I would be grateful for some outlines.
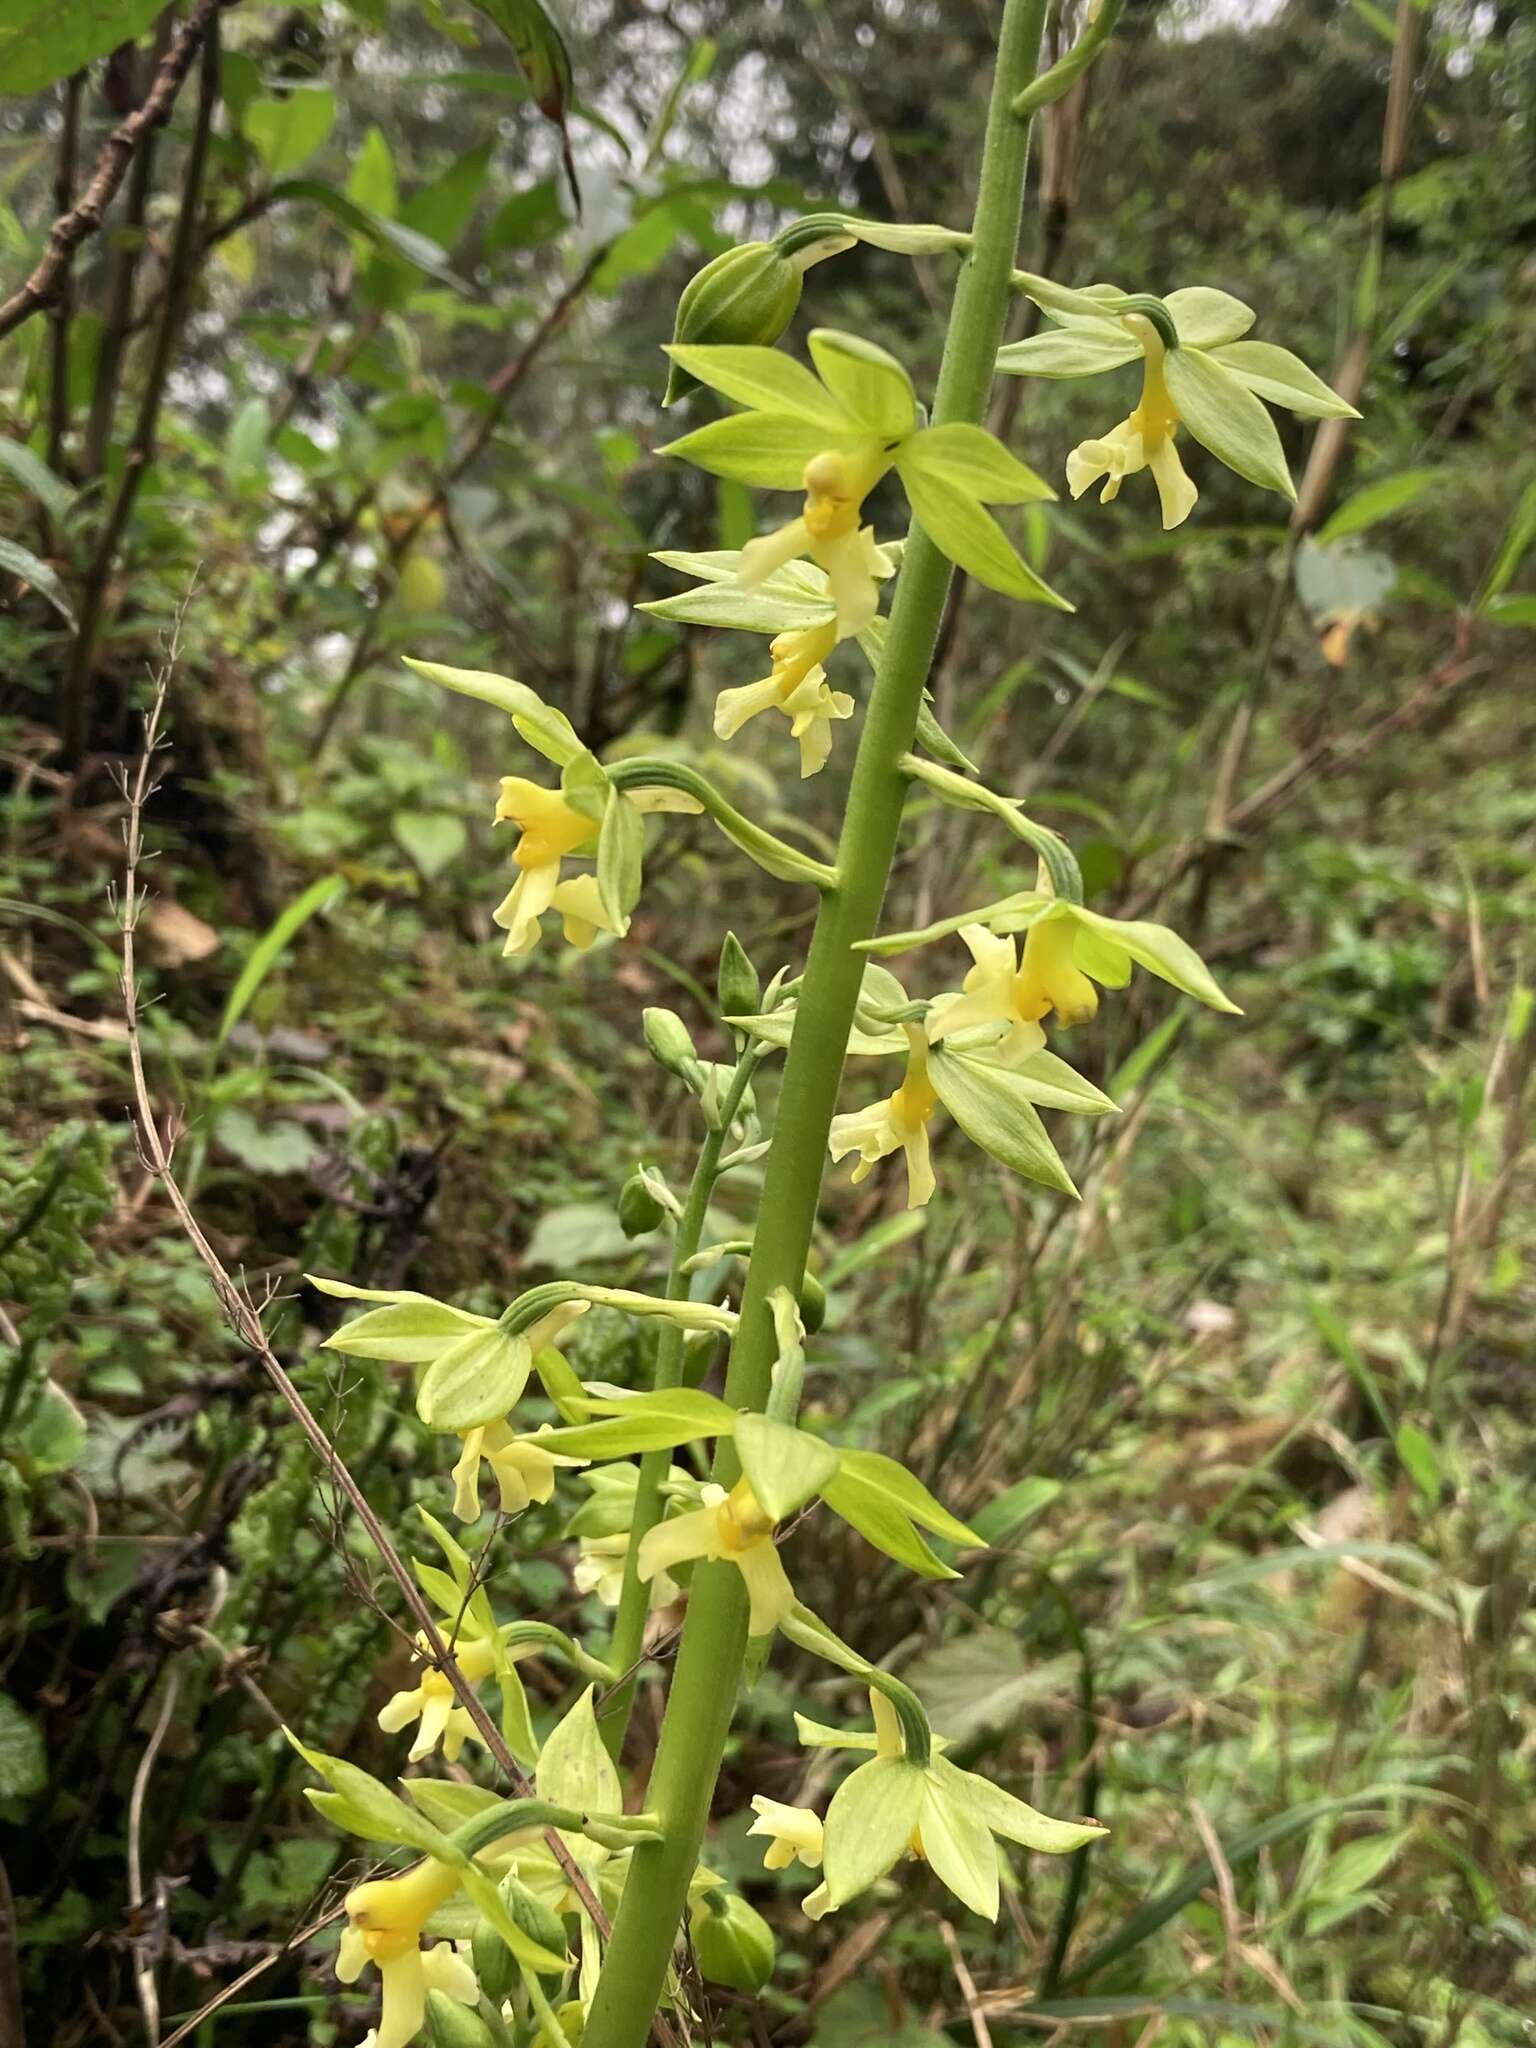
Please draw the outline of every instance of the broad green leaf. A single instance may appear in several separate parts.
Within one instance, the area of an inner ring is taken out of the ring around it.
[[[871,1544],[921,1576],[936,1579],[954,1579],[961,1575],[942,1562],[913,1526],[906,1513],[893,1503],[888,1491],[873,1485],[845,1464],[851,1454],[844,1452],[840,1471],[824,1486],[822,1497],[828,1506]]]
[[[430,882],[462,857],[468,842],[468,832],[463,820],[452,813],[400,811],[391,818],[391,829],[394,837],[423,876]]]
[[[751,412],[716,420],[658,449],[657,453],[688,461],[709,472],[763,489],[802,490],[805,468],[819,453],[848,444],[851,431],[846,424],[840,433],[787,413]]]
[[[781,350],[758,346],[669,344],[665,352],[687,373],[732,401],[758,412],[790,417],[836,435],[846,435],[853,424],[845,410],[805,364]]]
[[[913,469],[984,504],[1015,503],[1054,499],[1057,493],[1015,457],[997,438],[978,426],[958,423],[928,428],[912,438],[896,460],[904,481]]]
[[[1028,1087],[1017,1074],[984,1059],[939,1045],[929,1057],[929,1078],[943,1105],[967,1136],[987,1153],[1025,1177],[1075,1197],[1076,1188],[1049,1137],[1030,1098]]]
[[[1414,503],[1441,480],[1443,473],[1439,468],[1427,467],[1404,471],[1378,480],[1351,494],[1316,533],[1318,545],[1326,546],[1342,538],[1363,531]]]
[[[1195,950],[1169,928],[1148,922],[1116,920],[1075,904],[1067,912],[1080,928],[1097,933],[1148,971],[1215,1010],[1236,1016],[1243,1013],[1223,992]]]
[[[41,1735],[35,1724],[9,1695],[0,1693],[0,1799],[26,1799],[41,1791],[47,1782],[47,1760]]]
[[[834,1906],[840,1906],[881,1878],[908,1849],[922,1810],[925,1786],[924,1770],[898,1757],[878,1757],[854,1771],[836,1791],[825,1815],[824,1876]]]
[[[808,346],[820,378],[837,401],[861,426],[887,443],[902,439],[912,433],[917,418],[916,399],[909,375],[899,361],[882,348],[859,337],[833,329],[816,329],[808,336]]]
[[[848,1449],[840,1453],[842,1469],[861,1484],[884,1497],[903,1514],[940,1537],[964,1547],[980,1547],[982,1540],[975,1531],[948,1511],[918,1478],[896,1460],[876,1451]]]
[[[973,1525],[979,1538],[989,1546],[999,1547],[1054,1501],[1064,1489],[1061,1481],[1043,1476],[1032,1476],[1016,1482],[984,1506],[973,1518]]]
[[[1232,295],[1211,287],[1186,287],[1166,295],[1163,302],[1173,319],[1181,345],[1204,349],[1232,343],[1252,326],[1255,316],[1254,311]]]
[[[266,399],[256,396],[246,401],[235,415],[225,439],[224,450],[226,476],[234,489],[243,489],[263,479],[265,475],[270,416]]]
[[[425,1299],[365,1312],[325,1339],[323,1347],[350,1356],[402,1364],[428,1364],[469,1336],[481,1335],[496,1328],[492,1320]]]
[[[1256,396],[1306,417],[1360,417],[1358,411],[1341,398],[1297,356],[1282,347],[1260,341],[1238,341],[1213,350],[1213,359],[1243,382]]]
[[[545,703],[534,690],[514,679],[491,672],[463,669],[403,656],[405,665],[421,676],[455,692],[484,701],[507,713],[523,741],[562,768],[586,752],[570,721],[558,709]]]
[[[0,95],[18,97],[37,93],[147,32],[161,10],[161,0],[6,0],[0,11]]]
[[[245,108],[242,127],[270,177],[277,179],[294,170],[324,144],[331,131],[336,111],[335,95],[325,87],[295,86],[279,97],[258,99]]]
[[[55,571],[29,549],[7,538],[0,537],[0,572],[13,575],[35,588],[72,628],[76,624],[75,616],[62,582]]]
[[[999,373],[1040,376],[1053,379],[1071,379],[1109,372],[1141,358],[1144,353],[1139,342],[1116,322],[1102,326],[1053,328],[1002,348],[995,359]]]
[[[920,1824],[924,1857],[938,1878],[971,1910],[993,1921],[997,1918],[1000,1902],[998,1854],[993,1834],[984,1821],[936,1774],[927,1774]]]
[[[398,187],[393,155],[383,129],[371,124],[354,159],[345,188],[346,196],[371,213],[385,219],[393,219],[398,209]]]
[[[488,141],[467,152],[408,199],[400,209],[400,224],[445,252],[451,251],[466,233],[485,182],[493,147]]]
[[[956,1804],[962,1805],[992,1832],[1029,1849],[1053,1855],[1069,1853],[1105,1835],[1108,1831],[1095,1821],[1068,1822],[1046,1816],[982,1776],[962,1770],[941,1756],[935,1756],[929,1768]]]
[[[539,0],[475,0],[479,7],[507,37],[538,108],[550,121],[562,126],[573,95],[572,67],[565,43],[551,16]]]
[[[48,467],[46,463],[21,441],[0,438],[0,471],[6,472],[44,505],[54,518],[62,520],[68,513],[75,497],[74,489]],[[0,64],[4,61],[0,52]]]
[[[759,1414],[742,1414],[735,1424],[734,1441],[742,1469],[760,1506],[776,1521],[784,1521],[819,1493],[840,1468],[837,1449],[804,1431]]]
[[[902,465],[902,480],[916,517],[934,542],[952,561],[989,587],[1028,602],[1043,603],[1065,611],[1074,610],[1022,561],[996,520],[974,498],[918,468]]]
[[[429,1429],[461,1433],[506,1416],[522,1393],[532,1369],[532,1351],[527,1338],[496,1327],[471,1332],[437,1355],[419,1386],[416,1403],[418,1415]]]
[[[1182,346],[1167,353],[1164,367],[1168,388],[1183,421],[1195,439],[1244,479],[1294,500],[1296,494],[1273,421],[1261,401],[1215,359],[1194,347]]]
[[[226,1001],[215,1039],[215,1049],[222,1048],[257,992],[299,929],[313,916],[336,901],[347,888],[343,876],[333,875],[318,879],[289,904],[252,949]]]

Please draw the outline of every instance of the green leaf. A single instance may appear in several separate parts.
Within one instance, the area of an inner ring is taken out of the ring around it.
[[[821,1492],[840,1468],[837,1449],[804,1431],[759,1414],[741,1414],[735,1423],[734,1442],[744,1473],[759,1504],[776,1522],[785,1520]]]
[[[394,160],[387,137],[377,125],[370,125],[354,160],[345,188],[346,196],[371,214],[392,220],[398,209],[398,188]]]
[[[846,424],[841,434],[787,413],[751,412],[716,420],[658,449],[657,453],[688,461],[709,472],[764,489],[803,490],[804,469],[818,454],[847,442]]]
[[[482,1334],[495,1328],[491,1321],[420,1296],[417,1300],[366,1312],[326,1338],[323,1347],[350,1356],[402,1364],[431,1364],[446,1350],[462,1342],[468,1336]]]
[[[618,1772],[603,1742],[594,1711],[595,1687],[590,1684],[548,1736],[539,1754],[534,1783],[540,1797],[583,1813],[618,1814],[623,1812],[623,1794]],[[561,1837],[578,1862],[588,1869],[605,1860],[605,1852],[585,1836],[563,1830]]]
[[[929,1078],[943,1105],[967,1136],[987,1153],[1025,1177],[1075,1197],[1077,1190],[1043,1126],[1022,1077],[992,1062],[939,1045],[929,1056]]]
[[[1213,359],[1238,378],[1260,398],[1305,417],[1361,417],[1357,410],[1341,398],[1297,356],[1282,347],[1259,341],[1239,341],[1214,350]]]
[[[842,1471],[865,1487],[885,1498],[903,1514],[940,1537],[964,1547],[981,1547],[982,1540],[974,1530],[949,1512],[914,1474],[892,1457],[870,1450],[845,1449],[840,1454]]]
[[[36,93],[145,33],[161,10],[161,0],[7,0],[0,12],[0,95],[18,97]]]
[[[1324,546],[1350,535],[1363,531],[1413,504],[1441,480],[1443,473],[1439,468],[1425,467],[1401,472],[1378,480],[1351,494],[1316,533],[1318,545]]]
[[[824,328],[811,331],[807,344],[820,377],[837,402],[863,427],[886,443],[903,439],[912,432],[917,416],[916,398],[909,375],[898,360],[881,347],[846,332]]]
[[[445,172],[414,193],[400,210],[400,224],[445,252],[451,251],[462,238],[469,225],[485,182],[493,145],[486,141],[457,159]]]
[[[532,1350],[526,1337],[495,1327],[471,1332],[437,1355],[418,1388],[416,1405],[421,1421],[432,1430],[463,1432],[506,1416],[522,1393],[532,1369]]]
[[[263,1123],[239,1105],[223,1108],[214,1119],[213,1132],[219,1143],[253,1173],[278,1176],[305,1173],[321,1148],[311,1132],[291,1120],[273,1119]]]
[[[619,791],[609,788],[602,818],[597,851],[597,881],[604,909],[620,935],[629,929],[630,915],[641,893],[645,829],[642,814]]]
[[[75,616],[64,588],[56,572],[29,549],[7,538],[0,537],[0,572],[12,574],[35,588],[73,628],[76,623]]]
[[[33,1478],[68,1469],[79,1460],[87,1448],[88,1434],[86,1422],[70,1396],[50,1378],[43,1379],[15,1437]]]
[[[247,400],[234,417],[226,437],[224,453],[226,475],[231,486],[238,491],[264,479],[270,416],[266,400],[259,396]]]
[[[438,1829],[370,1774],[346,1760],[307,1747],[285,1727],[286,1738],[310,1766],[332,1788],[331,1796],[309,1792],[309,1799],[349,1832],[367,1840],[410,1847],[445,1861],[458,1861],[457,1857],[443,1853],[450,1847]]]
[[[288,905],[252,949],[226,1001],[215,1039],[215,1049],[222,1048],[260,987],[301,927],[313,916],[336,901],[345,891],[346,883],[339,874],[319,878]]]
[[[21,441],[0,438],[0,471],[8,472],[23,488],[39,500],[55,518],[61,520],[68,514],[75,497],[74,489],[48,467],[46,463]]]
[[[1398,1427],[1395,1446],[1401,1464],[1428,1504],[1432,1506],[1438,1502],[1443,1484],[1443,1476],[1440,1458],[1432,1439],[1416,1424],[1405,1421]]]
[[[26,1799],[41,1791],[47,1782],[47,1760],[42,1737],[35,1724],[9,1695],[0,1693],[0,1799]]]
[[[825,1816],[824,1875],[834,1908],[843,1904],[881,1878],[908,1849],[924,1803],[925,1775],[921,1768],[898,1757],[878,1757],[852,1772],[833,1796]]]
[[[1017,503],[1054,499],[1057,493],[1019,460],[994,436],[977,426],[958,423],[926,429],[912,438],[896,459],[904,482],[912,469],[984,504]]]
[[[486,702],[508,714],[523,741],[562,768],[586,751],[573,726],[561,711],[546,703],[528,685],[493,672],[463,669],[403,656],[405,665],[426,679],[458,693]]]
[[[958,565],[988,587],[1028,602],[1044,603],[1069,612],[1074,609],[1028,567],[1014,549],[996,520],[971,496],[916,466],[903,465],[900,473],[915,515],[936,545]]]
[[[290,177],[272,186],[268,196],[273,205],[301,201],[321,207],[352,234],[362,235],[390,254],[395,255],[427,276],[456,291],[465,292],[469,287],[446,265],[445,252],[434,242],[401,223],[379,217],[347,196],[346,192],[315,179]]]
[[[536,0],[475,0],[478,6],[507,37],[540,112],[561,127],[573,93],[572,67],[566,46],[547,10]]]
[[[1296,494],[1273,421],[1260,400],[1228,370],[1197,348],[1184,346],[1168,352],[1164,367],[1168,388],[1183,421],[1195,439],[1244,479],[1294,500]]]
[[[393,835],[423,876],[430,882],[462,857],[468,843],[468,832],[463,820],[452,813],[427,813],[406,811],[395,813],[390,821]]]
[[[846,437],[853,424],[847,411],[804,364],[781,350],[757,346],[669,344],[665,352],[690,375],[735,402],[759,412],[792,418],[825,430],[817,448],[826,447],[825,432]]]
[[[1487,599],[1480,608],[1482,615],[1496,625],[1523,627],[1536,626],[1536,595],[1501,594]]]
[[[1254,311],[1231,294],[1211,287],[1185,287],[1166,295],[1163,302],[1172,317],[1181,345],[1204,349],[1232,343],[1252,326],[1255,316]]]
[[[1527,549],[1536,538],[1536,480],[1527,485],[1512,514],[1501,540],[1499,550],[1479,598],[1479,609],[1486,608],[1506,587],[1518,571]]]
[[[321,147],[329,136],[336,114],[336,97],[327,87],[295,86],[281,96],[254,100],[245,110],[242,127],[271,178],[279,178],[297,168]]]
[[[1070,905],[1066,912],[1082,930],[1097,933],[1148,971],[1211,1008],[1225,1014],[1242,1015],[1240,1010],[1223,992],[1195,950],[1169,928],[1148,922],[1117,920],[1078,905]]]
[[[1116,323],[1111,327],[1066,327],[1050,329],[999,349],[995,366],[1000,373],[1069,379],[1096,375],[1119,368],[1144,356],[1140,343]]]

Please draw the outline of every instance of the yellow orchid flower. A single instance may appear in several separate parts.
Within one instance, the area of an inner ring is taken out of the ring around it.
[[[454,1512],[464,1522],[473,1522],[480,1516],[479,1469],[482,1460],[490,1467],[498,1486],[500,1512],[508,1517],[520,1514],[533,1502],[546,1503],[553,1495],[557,1468],[576,1468],[586,1461],[548,1451],[533,1437],[517,1435],[504,1420],[480,1426],[463,1434],[463,1453],[451,1472],[455,1483]]]
[[[829,1149],[835,1162],[856,1150],[860,1158],[851,1175],[855,1185],[864,1180],[878,1161],[901,1149],[905,1155],[908,1185],[908,1208],[922,1207],[931,1199],[936,1187],[931,1161],[927,1123],[939,1101],[928,1075],[928,1039],[918,1027],[905,1026],[909,1046],[908,1065],[902,1084],[892,1095],[865,1110],[834,1116],[829,1133]]]
[[[859,524],[863,499],[895,459],[872,441],[855,456],[827,448],[806,463],[803,478],[806,495],[801,516],[773,532],[748,542],[742,551],[738,582],[745,591],[757,590],[774,572],[800,556],[808,556],[826,573],[835,608],[835,641],[858,634],[868,627],[878,610],[878,584],[894,573],[888,558],[876,544],[872,527]]]
[[[1068,1026],[1088,1020],[1097,1012],[1098,996],[1094,984],[1074,961],[1075,927],[1069,920],[1057,918],[1037,922],[1026,931],[1021,961],[1013,938],[997,935],[981,925],[963,926],[960,935],[976,962],[963,981],[961,994],[937,999],[928,1021],[928,1040],[934,1045],[957,1031],[1003,1021],[1011,1028],[988,1055],[1003,1065],[1018,1065],[1046,1046],[1040,1020],[1054,1010],[1061,1025]]]
[[[1113,501],[1126,476],[1150,468],[1159,495],[1164,530],[1173,529],[1190,515],[1199,494],[1184,469],[1174,441],[1181,417],[1169,392],[1164,371],[1166,348],[1153,322],[1141,314],[1127,314],[1121,323],[1140,343],[1144,355],[1143,384],[1139,403],[1128,417],[1100,439],[1085,440],[1069,453],[1065,469],[1072,498],[1077,499],[1102,476],[1105,480],[1100,502]]]
[[[742,1573],[750,1600],[749,1635],[762,1636],[771,1633],[795,1605],[795,1596],[773,1540],[774,1520],[761,1508],[746,1479],[739,1480],[730,1492],[712,1483],[702,1487],[702,1508],[656,1525],[640,1540],[639,1578],[649,1583],[661,1569],[694,1559],[731,1562]]]
[[[630,1537],[626,1531],[616,1535],[581,1538],[579,1558],[572,1573],[577,1590],[584,1594],[595,1593],[604,1606],[617,1607],[621,1597]],[[680,1597],[680,1587],[664,1569],[650,1579],[650,1605],[653,1609],[669,1606]]]
[[[427,1990],[440,1989],[464,2003],[475,2003],[479,1991],[472,1972],[448,1942],[421,1951],[421,1932],[433,1913],[459,1888],[459,1872],[430,1858],[399,1877],[365,1883],[351,1891],[344,1901],[348,1924],[339,1944],[335,1968],[338,1980],[352,1984],[370,1962],[380,1970],[383,1989],[382,2017],[374,2037],[377,2048],[405,2048],[424,2024]]]
[[[419,1727],[408,1756],[413,1763],[431,1754],[441,1740],[446,1761],[456,1761],[467,1740],[477,1735],[469,1712],[457,1702],[457,1696],[448,1675],[428,1662],[416,1687],[396,1692],[377,1715],[378,1726],[387,1733],[396,1733],[418,1720]],[[473,1685],[490,1676],[496,1665],[496,1649],[491,1637],[460,1641],[454,1648],[454,1660],[461,1675]],[[423,1657],[432,1655],[427,1637],[420,1633],[415,1640]]]
[[[797,1860],[812,1868],[820,1867],[823,1853],[823,1829],[821,1819],[813,1810],[780,1803],[761,1795],[754,1795],[750,1803],[757,1817],[747,1834],[769,1837],[769,1845],[764,1853],[764,1869],[771,1870],[788,1868]]]
[[[834,620],[824,626],[780,633],[769,643],[773,666],[770,677],[745,686],[723,690],[716,699],[713,730],[719,739],[728,740],[750,720],[768,710],[779,711],[790,722],[791,734],[800,744],[802,778],[812,776],[824,766],[831,749],[831,722],[853,716],[854,698],[829,688],[822,663],[838,642],[837,624]]]
[[[502,777],[494,822],[514,822],[520,835],[512,855],[519,877],[492,916],[508,934],[503,950],[507,957],[527,953],[538,943],[541,916],[552,907],[564,917],[566,937],[583,949],[591,944],[597,932],[615,930],[602,904],[594,876],[584,876],[561,882],[562,861],[574,855],[596,855],[600,823],[568,803],[560,791],[546,788],[520,776]],[[696,813],[703,808],[695,798],[674,789],[659,787],[626,791],[622,799],[644,814],[659,812]]]

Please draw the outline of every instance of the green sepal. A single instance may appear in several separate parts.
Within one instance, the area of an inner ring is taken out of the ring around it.
[[[362,1313],[324,1340],[322,1346],[347,1356],[405,1364],[428,1364],[465,1339],[496,1327],[491,1319],[457,1309],[422,1295]]]
[[[560,711],[544,702],[531,688],[513,679],[490,672],[462,669],[403,656],[406,667],[441,686],[488,703],[507,713],[522,740],[561,767],[585,749],[570,722]]]
[[[1207,349],[1234,342],[1252,326],[1255,318],[1254,310],[1231,294],[1216,288],[1198,286],[1180,288],[1164,296],[1162,303],[1172,317],[1180,346]]]
[[[948,1795],[965,1806],[995,1834],[1042,1854],[1068,1854],[1107,1834],[1108,1830],[1095,1821],[1067,1822],[1048,1817],[977,1774],[964,1771],[944,1757],[935,1756],[929,1769]]]
[[[833,1907],[841,1906],[884,1876],[908,1849],[920,1819],[925,1785],[924,1769],[901,1758],[879,1757],[853,1771],[834,1794],[825,1816],[823,1873]]]
[[[631,913],[641,894],[644,845],[644,822],[641,813],[619,791],[610,787],[599,833],[596,863],[598,888],[605,913],[620,936],[628,931]]]
[[[871,1486],[866,1479],[842,1463],[837,1474],[823,1489],[822,1497],[828,1507],[872,1545],[924,1578],[955,1579],[962,1575],[939,1559],[905,1514],[882,1488]]]
[[[695,346],[672,344],[665,351],[681,368],[728,399],[755,412],[813,424],[823,433],[846,434],[852,424],[849,411],[800,360],[776,348],[756,346]]]
[[[1261,399],[1286,408],[1299,416],[1361,418],[1359,411],[1340,397],[1293,352],[1263,341],[1236,341],[1212,350],[1212,359]]]
[[[1027,602],[1042,603],[1070,613],[1076,608],[1054,591],[1022,560],[993,516],[973,498],[907,460],[907,449],[896,460],[914,514],[935,545],[961,568],[992,589]]]
[[[762,1414],[743,1413],[737,1418],[732,1436],[742,1469],[759,1504],[776,1522],[785,1520],[821,1492],[839,1471],[840,1458],[837,1449],[807,1432]]]
[[[430,1430],[462,1433],[505,1416],[520,1397],[532,1369],[533,1355],[527,1339],[497,1326],[473,1333],[440,1354],[429,1368],[417,1390],[417,1415]]]
[[[588,749],[582,748],[564,763],[560,780],[560,795],[569,807],[595,824],[601,825],[612,794],[608,776],[594,755]]]
[[[540,1446],[554,1453],[595,1459],[622,1458],[638,1452],[667,1448],[698,1439],[733,1434],[740,1412],[703,1391],[679,1388],[626,1397],[623,1401],[588,1398],[588,1405],[604,1419],[545,1432],[538,1439]]]
[[[1028,1086],[1016,1072],[976,1055],[956,1051],[941,1043],[930,1054],[927,1073],[940,1101],[967,1136],[983,1150],[1024,1177],[1075,1197],[1078,1193],[1031,1100]]]
[[[924,1857],[940,1881],[972,1911],[995,1922],[1000,1906],[999,1856],[994,1835],[982,1819],[953,1793],[949,1783],[930,1768],[926,1776],[920,1825]]]
[[[827,449],[846,449],[853,437],[846,428],[841,434],[791,414],[754,412],[734,415],[711,422],[656,450],[658,454],[684,460],[714,474],[762,489],[802,490],[805,466]]]
[[[309,1748],[285,1727],[282,1733],[303,1759],[332,1788],[327,1794],[308,1790],[307,1797],[333,1822],[361,1839],[411,1848],[456,1866],[465,1860],[438,1828],[367,1772],[344,1759]]]
[[[1168,390],[1190,434],[1240,477],[1294,501],[1296,493],[1272,418],[1260,400],[1235,375],[1212,356],[1193,346],[1169,351],[1163,364]]]
[[[865,429],[887,445],[911,435],[917,419],[917,402],[909,375],[897,359],[881,347],[849,333],[826,328],[813,330],[808,337],[808,348],[823,383],[843,409]]]
[[[1173,930],[1151,922],[1114,919],[1080,905],[1070,905],[1066,910],[1082,931],[1096,933],[1149,972],[1216,1011],[1241,1016],[1241,1010],[1226,995],[1194,949]]]
[[[926,428],[905,445],[897,461],[904,483],[913,472],[983,504],[1011,504],[1055,500],[1057,493],[985,429],[962,422]]]

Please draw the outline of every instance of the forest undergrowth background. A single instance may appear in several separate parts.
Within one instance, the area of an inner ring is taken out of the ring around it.
[[[664,357],[677,291],[707,255],[829,205],[898,220],[964,221],[995,11],[986,5],[573,2],[564,12],[573,71],[530,82],[483,15],[382,1],[226,8],[219,66],[195,65],[54,303],[0,344],[0,1569],[0,2020],[29,2045],[142,2040],[134,1969],[153,1955],[169,2030],[258,1963],[270,1965],[195,2030],[220,2048],[356,2038],[328,1964],[348,1852],[313,1817],[280,1723],[388,1778],[402,1746],[374,1723],[408,1666],[389,1591],[219,1308],[133,1137],[114,892],[141,712],[176,635],[141,948],[151,1088],[180,1123],[180,1177],[220,1254],[264,1302],[272,1342],[388,1521],[440,1488],[404,1377],[362,1376],[317,1346],[337,1321],[305,1270],[492,1307],[557,1268],[612,1285],[654,1284],[665,1242],[621,1230],[610,1195],[638,1163],[676,1164],[687,1122],[629,1026],[637,1002],[677,1008],[707,1056],[723,1047],[711,985],[723,922],[767,973],[804,944],[806,911],[767,876],[730,884],[703,831],[680,823],[653,856],[629,943],[503,961],[487,909],[505,885],[484,719],[410,674],[402,653],[518,674],[608,750],[663,733],[791,836],[781,736],[719,747],[707,707],[760,653],[627,609],[679,588],[652,551],[740,545],[758,516],[745,492],[662,462]],[[1061,1776],[1111,1836],[1067,1865],[1024,1862],[996,1930],[954,1926],[944,1893],[921,1880],[814,1929],[744,1839],[749,1791],[797,1802],[815,1782],[791,1717],[818,1709],[819,1668],[764,1679],[725,1765],[709,1859],[788,1934],[772,1988],[714,2010],[714,2038],[854,2048],[1045,2040],[1500,2047],[1529,2040],[1536,1979],[1532,1572],[1531,967],[1535,936],[1536,22],[1510,4],[1143,5],[1041,127],[1021,262],[1065,282],[1231,290],[1358,400],[1360,423],[1281,423],[1302,496],[1294,522],[1197,454],[1198,513],[1165,536],[1139,496],[1028,507],[1020,532],[1080,620],[961,590],[930,682],[942,723],[1077,848],[1094,907],[1176,922],[1247,1014],[1215,1019],[1146,981],[1073,1054],[1125,1110],[1064,1146],[1080,1205],[966,1160],[926,1212],[832,1172],[805,1396],[853,1442],[899,1450],[990,1543],[954,1584],[909,1586],[831,1519],[795,1555],[810,1603],[869,1620],[960,1759]],[[166,58],[175,18],[112,2],[146,42],[34,88],[17,53],[0,112],[0,280],[7,297]],[[838,258],[839,319],[932,378],[952,259]],[[1022,885],[993,843],[935,804],[901,875],[922,923]],[[1055,483],[1108,387],[1002,379],[993,427]],[[629,1326],[594,1311],[570,1347],[585,1376],[630,1382]],[[523,1590],[554,1620],[584,1602],[568,1569],[528,1562]],[[836,822],[845,757],[797,815]],[[661,1689],[645,1680],[631,1748],[653,1747]]]

